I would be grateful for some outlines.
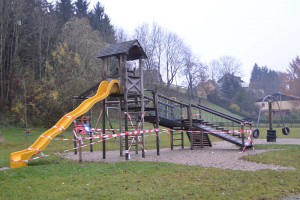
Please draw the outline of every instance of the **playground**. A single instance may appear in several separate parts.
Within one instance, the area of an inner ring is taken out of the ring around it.
[[[98,54],[103,64],[102,82],[74,97],[74,110],[64,115],[51,129],[31,132],[23,143],[20,136],[15,133],[7,135],[7,129],[1,131],[0,145],[1,149],[1,160],[9,159],[10,169],[6,167],[7,162],[1,163],[0,179],[1,183],[1,198],[12,197],[10,198],[65,199],[126,199],[130,198],[171,199],[177,198],[190,199],[276,199],[292,195],[298,195],[300,191],[299,151],[300,139],[298,127],[291,129],[292,135],[288,127],[283,126],[284,134],[280,133],[281,127],[273,129],[270,119],[269,129],[260,131],[260,139],[254,139],[252,122],[221,112],[200,104],[179,101],[175,98],[165,96],[154,90],[146,90],[143,86],[143,59],[148,58],[136,39],[135,40],[109,46]],[[128,69],[126,61],[138,60],[138,69]],[[119,65],[113,69],[108,65],[110,57],[116,57]],[[93,115],[90,110],[98,103],[97,114]],[[12,187],[21,188],[14,194]],[[114,115],[110,114],[109,109],[115,109]],[[111,123],[114,116],[118,123]]]
[[[159,126],[169,129],[171,140],[171,150],[176,146],[180,146],[184,149],[184,135],[186,134],[190,143],[190,149],[208,147],[212,147],[210,136],[224,140],[237,146],[244,152],[248,149],[253,148],[252,122],[247,121],[215,110],[200,104],[195,104],[177,101],[176,99],[159,94],[156,90],[145,90],[143,83],[143,64],[142,60],[148,57],[137,40],[124,42],[110,45],[103,49],[98,55],[103,65],[103,69],[102,80],[97,89],[96,85],[73,98],[74,101],[79,100],[85,100],[75,108],[75,102],[73,102],[74,110],[64,115],[55,125],[45,132],[29,147],[23,150],[11,153],[10,158],[10,167],[15,168],[26,167],[29,161],[33,159],[32,157],[39,154],[44,157],[43,151],[54,138],[67,130],[70,125],[73,124],[74,144],[74,153],[79,152],[79,161],[82,162],[82,150],[83,140],[80,134],[84,134],[89,135],[90,145],[90,151],[93,152],[94,139],[98,137],[101,141],[103,145],[103,154],[102,158],[106,160],[106,140],[119,137],[120,151],[121,158],[125,153],[125,159],[130,160],[130,149],[134,146],[137,155],[140,144],[142,157],[146,158],[145,147],[145,133],[152,132],[156,133],[156,154],[160,156]],[[98,101],[103,105],[99,115],[96,125],[93,129],[89,121],[93,116],[85,116]],[[113,127],[109,115],[108,107],[118,110],[118,128]],[[144,130],[144,124],[146,122],[153,124],[153,129]],[[109,66],[110,59],[116,60],[119,66]],[[127,62],[136,61],[137,67],[132,69]],[[234,130],[234,124],[239,126],[238,130]],[[276,135],[272,134],[272,140],[276,140]],[[108,130],[112,130],[112,134],[107,134]],[[99,129],[100,119],[102,119],[101,127]],[[111,126],[107,129],[107,122]],[[27,130],[25,136],[29,135]],[[94,96],[89,96],[92,92]],[[146,92],[150,92],[147,96]]]

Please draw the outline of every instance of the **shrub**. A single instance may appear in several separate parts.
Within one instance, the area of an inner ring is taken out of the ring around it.
[[[231,104],[229,107],[230,109],[234,111],[239,112],[241,111],[240,107],[236,104]]]

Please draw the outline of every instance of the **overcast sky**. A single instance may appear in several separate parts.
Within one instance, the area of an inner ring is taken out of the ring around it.
[[[291,61],[298,55],[300,56],[300,0],[195,0],[153,0],[149,1],[145,0],[100,0],[113,25],[124,29],[128,34],[132,34],[134,29],[141,24],[154,22],[170,31],[175,33],[184,40],[185,44],[191,47],[195,55],[199,56],[201,61],[208,64],[212,60],[226,55],[235,57],[241,61],[244,75],[243,80],[248,82],[254,63],[256,63],[260,66],[265,65],[269,68],[278,71],[285,71]],[[98,1],[92,0],[91,5]]]

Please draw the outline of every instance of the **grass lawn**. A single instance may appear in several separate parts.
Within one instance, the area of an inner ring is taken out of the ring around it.
[[[294,167],[297,170],[285,171],[278,171],[264,170],[253,172],[249,172],[219,169],[164,163],[137,162],[133,161],[109,164],[86,162],[81,164],[75,161],[65,160],[54,154],[72,147],[72,141],[52,141],[43,153],[51,155],[47,158],[30,161],[28,167],[23,168],[0,171],[0,199],[278,199],[295,194],[300,195],[300,145],[256,145],[255,149],[267,149],[274,148],[282,150],[245,157],[248,161]],[[9,153],[28,148],[44,130],[36,128],[26,142],[25,133],[22,129],[11,127],[0,127],[0,167],[5,167],[9,165]],[[281,138],[300,138],[300,128],[292,128],[290,135],[284,137],[278,128],[277,136]],[[167,133],[160,134],[161,148],[169,147],[169,141]],[[148,136],[146,140],[146,149],[155,148],[155,136]],[[118,149],[118,140],[112,139],[107,142],[107,149]],[[266,129],[261,129],[260,139],[266,139]],[[72,138],[70,131],[66,131],[61,137]],[[100,143],[94,146],[95,151],[101,150],[102,145]],[[189,141],[186,139],[186,147]],[[212,136],[211,140],[216,141]]]

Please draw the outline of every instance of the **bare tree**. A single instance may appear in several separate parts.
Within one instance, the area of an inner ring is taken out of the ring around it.
[[[119,28],[115,28],[115,30],[116,38],[117,42],[124,42],[128,40],[129,40],[129,36],[124,29],[117,27]]]
[[[160,74],[161,72],[162,65],[163,61],[164,45],[165,36],[165,32],[157,23],[153,23],[152,28],[151,38],[153,42],[152,42],[155,47],[154,50],[154,55],[156,69],[157,69]]]
[[[150,41],[150,35],[149,24],[143,24],[141,25],[135,29],[135,38],[139,41],[145,52],[148,57],[148,58],[145,62],[146,71],[147,70],[149,70],[153,68],[154,67],[153,60],[153,52],[154,52],[153,48],[154,48]]]
[[[290,64],[289,68],[287,70],[287,74],[286,76],[288,80],[288,89],[289,93],[293,95],[300,96],[300,59],[298,55]]]
[[[167,33],[165,42],[164,46],[165,50],[165,66],[167,82],[167,87],[169,88],[175,79],[178,71],[183,68],[184,64],[183,60],[184,56],[184,52],[185,48],[182,39],[179,38],[176,34],[172,33]]]
[[[213,80],[217,80],[221,78],[223,76],[228,73],[237,76],[241,76],[242,74],[241,67],[242,63],[238,60],[235,58],[231,56],[223,56],[219,58],[219,59],[211,61],[210,66],[211,76]]]
[[[162,79],[161,72],[163,64],[165,49],[164,40],[165,36],[165,32],[158,24],[154,23],[150,24],[152,25],[146,24],[144,24],[138,27],[135,31],[135,36],[139,41],[144,49],[146,54],[148,58],[145,62],[145,67],[144,80],[146,85],[153,85],[154,82],[162,84]]]
[[[195,95],[194,93],[196,89],[199,84],[205,82],[207,77],[206,72],[207,67],[203,64],[200,62],[199,58],[195,57],[192,53],[191,49],[190,48],[186,48],[186,49],[183,60],[184,62],[184,66],[183,71],[182,71],[185,76],[187,83],[188,90],[188,94],[190,97],[194,97]]]
[[[143,48],[148,58],[146,61],[145,66],[146,64],[146,70],[156,70],[160,69],[160,66],[157,66],[158,60],[157,62],[157,58],[159,59],[161,58],[162,50],[160,49],[161,50],[157,49],[162,47],[162,42],[163,32],[161,28],[155,23],[154,22],[151,26],[148,24],[143,24],[136,29],[135,32],[135,36],[139,41]]]
[[[164,74],[162,78],[166,79],[168,89],[175,81],[179,71],[184,67],[184,62],[185,48],[183,40],[174,33],[165,30],[156,23],[152,23],[152,25],[144,24],[138,27],[135,31],[135,36],[139,41],[144,49],[146,54],[148,58],[145,62],[146,70],[145,76],[150,76],[145,78],[145,80],[151,80],[157,82],[162,82],[161,74]],[[156,77],[159,76],[159,78]]]

